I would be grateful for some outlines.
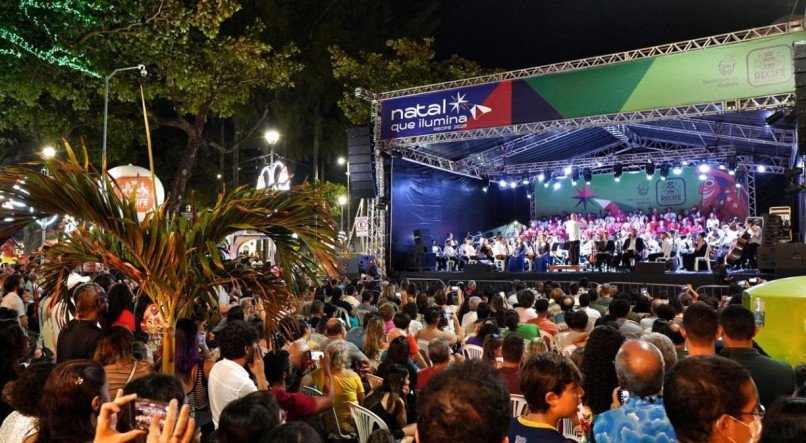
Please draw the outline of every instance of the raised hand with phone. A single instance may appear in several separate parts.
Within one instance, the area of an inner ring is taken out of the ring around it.
[[[193,437],[195,430],[195,420],[190,417],[190,408],[187,404],[179,408],[178,403],[175,399],[171,400],[166,409],[165,414],[153,415],[151,419],[148,434],[144,430],[138,429],[123,433],[116,430],[118,416],[137,399],[136,394],[123,395],[123,390],[119,389],[115,400],[102,405],[97,421],[94,443],[116,443],[132,441],[143,435],[147,436],[147,443],[189,443]]]

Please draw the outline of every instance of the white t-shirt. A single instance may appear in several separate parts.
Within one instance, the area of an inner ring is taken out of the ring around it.
[[[0,307],[4,307],[13,310],[17,312],[19,318],[27,315],[26,312],[24,303],[22,299],[19,295],[14,292],[10,292],[3,297],[2,302],[0,302]]]
[[[246,370],[238,364],[230,360],[224,359],[213,365],[208,380],[208,390],[209,400],[213,421],[216,428],[218,427],[218,421],[221,413],[226,406],[231,402],[258,390],[254,382],[250,379]]]

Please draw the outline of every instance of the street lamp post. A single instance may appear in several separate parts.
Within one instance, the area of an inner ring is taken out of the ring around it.
[[[341,231],[344,231],[344,206],[347,202],[347,197],[343,195],[339,196],[337,201],[340,207],[341,207],[340,214],[341,215],[340,228]]]
[[[104,111],[103,128],[102,151],[102,168],[106,168],[107,152],[107,138],[108,116],[108,103],[109,81],[116,73],[131,70],[139,70],[142,76],[146,76],[147,72],[144,64],[138,64],[140,65],[115,69],[112,73],[105,77],[104,82]]]
[[[274,148],[281,136],[278,130],[273,129],[269,129],[264,133],[264,137],[269,145],[270,149],[270,159],[269,164],[274,163]]]

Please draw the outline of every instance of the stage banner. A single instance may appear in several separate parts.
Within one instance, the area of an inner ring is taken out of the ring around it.
[[[682,209],[698,208],[705,215],[715,211],[721,220],[736,217],[742,220],[749,215],[747,187],[736,188],[734,177],[724,170],[713,169],[706,174],[706,180],[700,181],[697,170],[690,168],[684,168],[681,175],[671,175],[665,180],[661,180],[657,172],[651,180],[647,180],[645,173],[623,173],[620,182],[616,182],[611,174],[594,175],[589,186],[580,180],[575,187],[571,185],[570,179],[562,179],[560,188],[555,190],[553,186],[546,187],[541,183],[536,183],[534,202],[537,216],[541,217],[573,212],[582,213],[623,214],[640,209],[646,213],[650,208],[657,208],[662,212],[669,208],[676,212]]]
[[[381,139],[390,139],[581,117],[649,110],[793,92],[795,88],[792,58],[792,43],[806,38],[806,31],[769,38],[585,69],[387,99],[381,102]]]

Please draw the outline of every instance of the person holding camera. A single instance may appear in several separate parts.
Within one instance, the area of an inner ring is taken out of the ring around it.
[[[620,385],[613,392],[613,402],[610,410],[598,415],[592,425],[592,432],[597,443],[620,442],[637,442],[650,437],[658,441],[676,441],[674,430],[665,412],[662,395],[665,364],[661,353],[656,346],[649,342],[638,340],[627,340],[620,348],[615,359],[616,372]]]

